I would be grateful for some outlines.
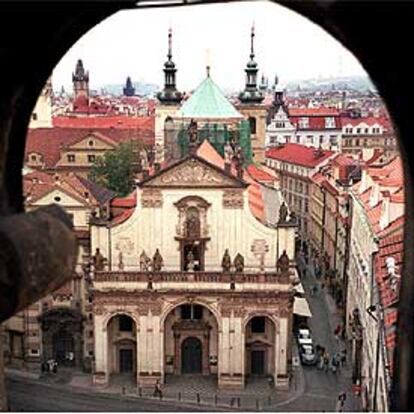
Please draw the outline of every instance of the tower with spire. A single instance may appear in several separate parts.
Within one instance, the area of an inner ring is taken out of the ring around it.
[[[126,84],[124,88],[123,87],[123,92],[124,96],[126,96],[130,97],[135,95],[135,88],[134,88],[130,77],[128,76],[126,80]]]
[[[246,77],[245,89],[239,94],[239,103],[236,107],[250,123],[250,133],[254,158],[255,161],[260,162],[264,160],[266,128],[266,107],[262,103],[264,99],[264,93],[259,89],[257,75],[259,70],[255,57],[254,45],[255,31],[254,25],[252,25],[250,39],[250,59],[247,64],[245,69]],[[266,84],[265,79],[264,78],[262,84]]]
[[[85,71],[82,60],[78,59],[74,73],[72,73],[72,77],[74,96],[74,100],[82,96],[83,96],[89,99],[89,72]]]
[[[176,74],[177,70],[175,64],[172,59],[172,29],[170,28],[168,32],[168,47],[167,60],[164,64],[164,89],[158,93],[157,97],[160,103],[156,108],[155,113],[155,140],[158,151],[160,161],[163,162],[165,158],[164,155],[165,150],[170,147],[173,143],[170,142],[172,133],[167,133],[171,127],[171,119],[180,107],[180,104],[183,98],[183,94],[176,89]]]
[[[244,91],[240,92],[239,99],[242,103],[260,103],[263,101],[264,97],[262,93],[258,88],[257,81],[258,65],[254,59],[255,58],[254,47],[255,28],[252,25],[251,34],[251,48],[250,59],[247,64],[245,71],[246,75],[246,82]]]
[[[177,70],[175,64],[172,60],[172,30],[170,27],[168,35],[168,52],[167,56],[168,60],[164,63],[164,77],[165,75],[164,89],[158,93],[157,97],[160,102],[165,105],[176,105],[180,103],[182,99],[182,94],[176,88],[176,74]]]

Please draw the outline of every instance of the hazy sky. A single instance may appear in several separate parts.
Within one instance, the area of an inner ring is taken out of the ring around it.
[[[256,33],[255,42],[256,59],[260,70],[272,81],[276,73],[282,84],[296,79],[365,74],[359,62],[338,42],[322,29],[305,18],[281,6],[265,1],[250,2],[157,9],[145,9],[119,12],[92,29],[70,49],[55,69],[53,75],[53,87],[58,90],[63,84],[66,90],[72,90],[71,75],[78,58],[82,58],[86,69],[90,71],[90,88],[95,89],[106,83],[124,83],[127,76],[131,76],[132,80],[163,84],[163,65],[166,59],[168,29],[170,24],[173,29],[173,59],[177,67],[177,86],[181,91],[194,89],[205,77],[206,56],[209,49],[212,78],[224,89],[242,89],[244,84],[244,69],[250,54],[250,32],[253,21]]]

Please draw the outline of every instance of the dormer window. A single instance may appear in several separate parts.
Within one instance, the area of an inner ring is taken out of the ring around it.
[[[326,117],[325,120],[325,127],[328,128],[335,128],[335,118],[333,117]]]
[[[37,113],[32,113],[32,120],[36,121],[38,118]]]
[[[37,160],[37,156],[35,155],[31,155],[31,157],[30,157],[32,162],[36,162]]]
[[[95,155],[91,154],[93,155],[89,154],[88,157],[88,162],[93,163],[94,163],[96,158]]]
[[[308,128],[309,126],[309,118],[305,117],[303,117],[299,119],[299,127],[303,129]]]

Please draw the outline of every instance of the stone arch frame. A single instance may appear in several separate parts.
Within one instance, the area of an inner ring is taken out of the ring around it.
[[[74,344],[75,364],[78,366],[82,366],[84,357],[83,348],[83,324],[85,317],[81,314],[79,310],[62,306],[54,307],[43,312],[38,318],[41,325],[42,339],[43,355],[45,359],[54,358],[54,338],[60,329],[66,329],[73,337]]]
[[[170,303],[163,311],[160,317],[160,331],[162,334],[162,361],[163,377],[165,378],[166,369],[165,356],[165,323],[167,318],[174,310],[182,305],[189,304],[195,305],[199,305],[209,310],[214,317],[217,327],[217,341],[219,341],[219,337],[221,332],[222,332],[221,315],[218,309],[203,301],[204,300],[189,298],[188,297],[174,303]],[[180,341],[180,347],[182,342]]]
[[[407,251],[404,260],[404,276],[401,291],[401,306],[399,318],[398,340],[395,376],[395,397],[392,406],[395,411],[413,411],[413,404],[410,393],[405,389],[412,389],[414,364],[412,356],[414,332],[412,322],[414,310],[410,305],[414,296],[413,260],[410,248],[414,239],[414,218],[412,181],[413,173],[407,151],[413,128],[409,121],[411,112],[410,99],[411,90],[405,81],[410,78],[409,67],[403,64],[398,48],[392,51],[392,58],[385,62],[381,61],[381,45],[386,39],[398,45],[402,38],[406,38],[406,31],[409,24],[392,24],[392,29],[383,33],[378,31],[380,38],[378,42],[373,42],[367,34],[366,21],[373,9],[367,3],[347,3],[335,0],[328,6],[321,0],[313,0],[309,3],[273,1],[279,3],[316,23],[348,48],[365,67],[376,84],[398,126],[406,181],[407,201],[405,231],[405,244]],[[3,215],[24,211],[21,189],[21,172],[27,121],[42,87],[54,66],[68,49],[88,30],[121,9],[136,8],[136,1],[121,3],[108,3],[96,10],[83,9],[77,5],[50,5],[48,11],[20,8],[16,11],[14,7],[4,11],[1,17],[7,22],[24,20],[26,25],[37,30],[30,31],[34,34],[36,43],[44,43],[51,35],[56,40],[47,51],[37,51],[37,60],[27,41],[17,43],[15,35],[10,37],[5,44],[7,61],[3,62],[6,70],[3,82],[8,92],[1,97],[2,113],[8,121],[9,128],[4,128],[1,137],[5,142],[6,151],[3,184]],[[376,12],[374,27],[380,28],[386,26],[390,22],[408,22],[414,8],[409,2],[388,7],[381,7]],[[56,13],[58,23],[42,24],[47,21],[50,23],[49,14]],[[17,111],[10,111],[17,100],[21,103]],[[29,301],[22,301],[21,308],[27,306],[33,296],[29,296]],[[23,58],[26,64],[24,71],[21,64]],[[355,17],[353,24],[349,24],[349,18]],[[401,370],[407,363],[411,368]],[[395,90],[401,90],[402,94],[395,94]],[[401,340],[401,332],[406,332]],[[6,145],[10,141],[15,145]],[[39,297],[47,290],[43,289]]]
[[[131,318],[134,322],[135,326],[135,338],[121,338],[113,340],[113,344],[117,347],[119,343],[125,340],[131,341],[135,347],[135,354],[133,358],[135,369],[137,372],[138,364],[138,355],[139,337],[138,339],[139,331],[139,320],[136,313],[125,310],[117,310],[115,311],[111,311],[106,314],[103,320],[103,330],[106,334],[107,348],[106,360],[106,364],[108,371],[108,375],[112,374],[111,373],[110,362],[110,349],[108,327],[112,320],[118,316],[127,316]]]
[[[280,327],[278,317],[278,313],[273,313],[267,310],[250,312],[244,319],[242,323],[244,344],[243,345],[243,352],[245,353],[243,362],[244,366],[244,375],[246,376],[247,369],[246,364],[247,359],[246,346],[246,331],[248,324],[253,318],[258,317],[266,317],[272,322],[274,330],[274,340],[273,349],[274,355],[273,368],[274,384],[276,387],[277,366],[276,362],[278,358],[279,350],[279,339]]]

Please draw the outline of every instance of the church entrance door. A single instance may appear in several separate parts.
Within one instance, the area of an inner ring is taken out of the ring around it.
[[[264,375],[265,373],[265,351],[263,350],[252,350],[251,353],[251,374],[254,375]]]
[[[194,337],[189,337],[184,340],[182,344],[182,348],[181,352],[182,358],[182,367],[181,372],[184,374],[202,374],[202,344],[200,340]]]
[[[74,339],[72,334],[64,329],[60,329],[54,336],[54,356],[55,360],[59,363],[65,363],[72,360],[69,356],[74,355],[75,348],[74,343]]]
[[[119,352],[119,359],[120,373],[134,372],[133,371],[133,350],[131,349],[120,349]]]

